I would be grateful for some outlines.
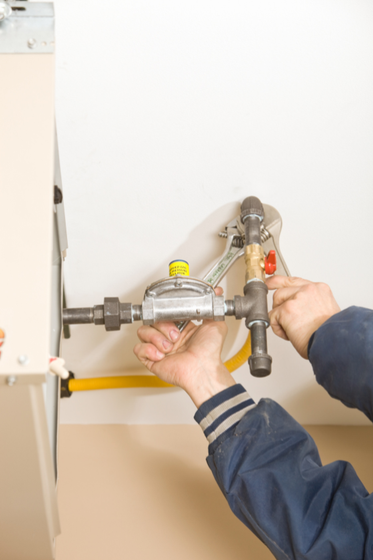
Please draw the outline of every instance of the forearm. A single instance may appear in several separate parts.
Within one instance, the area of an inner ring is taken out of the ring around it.
[[[236,386],[215,397],[201,407],[195,416],[210,441],[208,463],[233,512],[263,541],[277,558],[283,560],[319,560],[323,558],[343,560],[367,560],[373,558],[373,542],[369,527],[369,521],[373,507],[372,498],[359,480],[353,468],[346,462],[337,462],[323,467],[315,444],[307,432],[275,402],[263,399],[256,406],[245,391],[238,392],[240,386]],[[242,403],[223,406],[239,395]]]
[[[309,359],[313,367],[317,380],[328,392],[331,396],[340,400],[346,405],[361,410],[369,419],[373,420],[373,311],[363,308],[351,307],[331,317],[311,337],[308,349]]]

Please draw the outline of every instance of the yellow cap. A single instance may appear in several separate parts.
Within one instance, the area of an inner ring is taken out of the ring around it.
[[[176,275],[189,276],[189,263],[185,261],[181,260],[175,260],[169,263],[169,276],[171,277]]]

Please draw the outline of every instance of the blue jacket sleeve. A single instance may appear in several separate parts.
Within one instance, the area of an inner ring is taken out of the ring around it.
[[[317,381],[326,389],[331,396],[342,401],[346,406],[359,409],[373,422],[373,311],[363,308],[351,307],[333,316],[321,326],[311,338],[308,348],[308,355],[316,376]]]
[[[278,560],[373,560],[373,495],[369,495],[350,464],[340,461],[322,466],[316,446],[312,438],[281,406],[269,399],[263,399],[256,405],[241,385],[236,385],[220,393],[202,405],[197,412],[195,418],[203,430],[209,442],[208,465],[235,515],[258,537],[264,542]]]

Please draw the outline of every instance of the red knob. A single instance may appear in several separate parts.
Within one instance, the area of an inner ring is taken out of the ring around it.
[[[265,258],[265,271],[267,275],[269,275],[273,274],[276,270],[276,252],[272,249]]]

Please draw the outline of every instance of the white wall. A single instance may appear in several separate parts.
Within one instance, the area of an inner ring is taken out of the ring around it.
[[[353,304],[373,307],[371,291],[373,267],[370,251],[372,236],[373,180],[373,4],[367,0],[219,0],[159,1],[67,2],[56,0],[57,32],[57,116],[70,248],[65,269],[67,299],[69,307],[101,304],[104,296],[119,296],[121,300],[140,304],[146,284],[167,275],[169,261],[178,257],[190,261],[191,274],[201,277],[223,250],[224,243],[216,234],[238,211],[241,200],[251,194],[278,208],[283,218],[282,251],[292,274],[330,283],[342,308]],[[315,383],[310,366],[286,343],[269,335],[269,348],[274,360],[273,374],[265,380],[251,378],[246,366],[236,375],[256,399],[266,396],[276,399],[303,423],[365,423],[363,416],[330,399]],[[180,390],[119,390],[77,394],[62,402],[61,417],[65,423],[191,423],[194,407]],[[63,354],[76,376],[87,377],[104,372],[119,372],[138,366],[131,350],[137,340],[135,324],[113,334],[93,326],[73,326],[71,339],[63,342]],[[238,349],[247,334],[229,317],[230,333],[226,348],[227,355]],[[227,278],[227,297],[242,293],[243,269],[240,262]]]

